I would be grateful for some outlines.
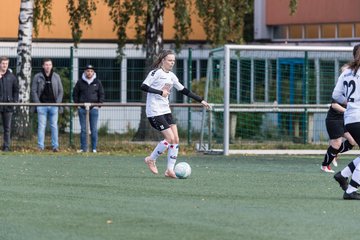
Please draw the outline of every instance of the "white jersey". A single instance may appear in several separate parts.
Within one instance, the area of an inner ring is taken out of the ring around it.
[[[347,103],[346,110],[344,114],[344,123],[347,124],[356,122],[360,122],[360,68],[354,77],[352,70],[348,68],[341,74],[333,91],[332,98],[340,104]]]
[[[159,90],[163,90],[166,89],[170,92],[173,86],[179,91],[183,90],[184,86],[181,84],[176,76],[173,72],[165,72],[160,68],[151,71],[143,82],[145,84],[152,88]],[[146,109],[146,113],[147,117],[152,117],[167,114],[171,112],[169,105],[169,101],[168,97],[164,97],[158,94],[151,93],[147,92]]]

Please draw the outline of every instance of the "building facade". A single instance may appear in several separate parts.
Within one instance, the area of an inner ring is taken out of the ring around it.
[[[34,37],[34,42],[71,42],[72,40],[70,27],[68,23],[69,15],[66,9],[66,4],[68,0],[52,0],[52,26],[49,27],[39,26],[39,35]],[[97,4],[97,10],[92,17],[93,21],[91,26],[83,28],[83,33],[82,42],[93,42],[95,43],[102,42],[116,42],[116,34],[113,30],[113,23],[109,15],[109,9],[103,1],[99,1]],[[3,10],[0,15],[0,23],[7,23],[2,25],[2,29],[0,33],[0,41],[16,41],[18,32],[18,20],[20,8],[20,1],[8,0],[1,0],[1,7]],[[164,14],[164,40],[168,42],[172,41],[174,35],[174,31],[173,27],[174,23],[174,13],[170,8],[166,8]],[[206,38],[203,28],[196,14],[192,14],[192,31],[189,36],[189,41],[203,42]],[[134,23],[134,19],[132,18],[129,23],[127,33],[129,40],[134,39],[135,34]],[[192,12],[196,10],[193,8]]]
[[[335,0],[298,0],[297,10],[294,15],[290,15],[289,0],[255,0],[254,13],[254,38],[258,41],[269,41],[275,43],[320,43],[348,45],[354,42],[360,41],[360,15],[357,13],[360,8],[360,1],[346,0],[339,1]]]

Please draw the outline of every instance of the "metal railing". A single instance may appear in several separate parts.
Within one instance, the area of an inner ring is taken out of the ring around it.
[[[70,109],[69,136],[69,141],[71,146],[73,135],[73,130],[72,128],[74,119],[73,108],[85,107],[86,113],[86,126],[87,144],[90,140],[90,111],[91,107],[110,108],[120,109],[122,112],[121,112],[116,115],[128,121],[133,121],[129,117],[125,110],[122,110],[123,108],[127,109],[131,109],[135,108],[138,110],[135,114],[139,116],[140,120],[141,109],[147,105],[144,103],[118,103],[114,102],[96,103],[4,103],[0,102],[0,107],[3,106],[24,107],[48,106],[52,106],[65,107]],[[186,114],[181,114],[185,116],[174,116],[176,117],[180,117],[185,119],[186,123],[183,124],[185,129],[191,127],[191,122],[187,121],[188,113],[188,109],[201,109],[203,105],[199,104],[185,103],[187,104],[179,103],[174,103],[169,106],[175,109],[186,109]],[[103,122],[107,122],[106,115],[104,119],[102,119]],[[112,111],[109,115],[115,115]],[[29,110],[29,115],[31,114]]]

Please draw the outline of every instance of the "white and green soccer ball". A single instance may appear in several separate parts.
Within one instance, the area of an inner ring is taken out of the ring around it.
[[[179,179],[184,179],[188,178],[191,174],[191,168],[189,164],[185,162],[181,162],[177,164],[176,165],[174,171],[176,175]]]

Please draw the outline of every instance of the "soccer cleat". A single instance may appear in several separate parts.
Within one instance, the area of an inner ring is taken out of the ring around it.
[[[335,157],[332,162],[333,166],[336,167],[338,166],[337,159],[337,157]]]
[[[144,161],[147,165],[150,170],[153,174],[158,174],[158,170],[156,166],[156,161],[151,159],[149,155],[148,157],[145,158]]]
[[[360,200],[360,194],[355,191],[356,192],[353,192],[349,194],[345,192],[344,191],[343,199],[346,200]]]
[[[349,184],[348,182],[348,178],[343,177],[341,174],[341,172],[337,172],[334,176],[334,178],[339,184],[341,188],[342,188],[345,192]]]
[[[173,178],[177,178],[177,177],[174,171],[172,170],[166,169],[168,170],[166,170],[164,175],[166,176],[164,177]]]
[[[328,173],[334,173],[335,171],[330,168],[332,167],[328,166],[321,166],[321,170]]]

